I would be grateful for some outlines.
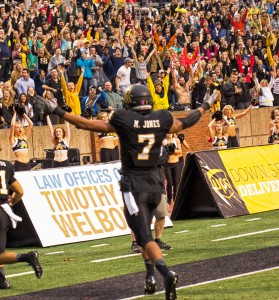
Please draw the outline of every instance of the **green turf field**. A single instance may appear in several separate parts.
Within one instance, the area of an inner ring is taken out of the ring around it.
[[[0,298],[22,294],[80,283],[93,281],[104,278],[139,272],[144,270],[143,262],[139,255],[124,257],[112,260],[96,262],[90,261],[129,255],[131,243],[130,235],[113,238],[65,245],[54,247],[36,249],[40,254],[40,260],[44,270],[44,275],[42,279],[37,279],[28,265],[22,264],[6,265],[6,275],[12,287],[10,290],[1,290]],[[279,245],[278,235],[279,231],[279,225],[278,210],[264,213],[226,219],[220,218],[209,218],[175,221],[174,227],[165,229],[163,236],[163,241],[171,245],[173,249],[165,252],[165,258],[168,265],[176,265],[255,250]],[[178,288],[179,299],[278,299],[278,285],[279,269],[263,272],[186,288]],[[163,293],[148,297],[147,299],[164,299]],[[7,249],[12,251],[27,252],[29,248],[23,249]],[[30,274],[21,275],[25,272],[30,272]],[[13,276],[17,274],[21,276]]]

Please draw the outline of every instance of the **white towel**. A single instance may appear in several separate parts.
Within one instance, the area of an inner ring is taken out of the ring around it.
[[[132,215],[137,215],[139,211],[139,210],[136,203],[134,198],[131,192],[126,192],[122,193],[124,194],[124,200],[128,210],[131,216]]]
[[[14,213],[11,208],[9,204],[5,203],[6,204],[1,204],[2,209],[3,209],[10,218],[12,223],[12,227],[15,229],[17,225],[17,222],[21,222],[22,220],[22,218],[15,214]]]

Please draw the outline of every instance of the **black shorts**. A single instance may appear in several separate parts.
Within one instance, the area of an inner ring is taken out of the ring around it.
[[[137,174],[132,173],[134,172],[129,173],[123,172],[120,183],[121,191],[124,192],[130,191],[133,193],[142,193],[143,191],[147,193],[157,193],[164,194],[165,190],[163,174],[161,168],[156,168],[156,169],[148,171],[141,172]]]
[[[115,154],[115,160],[119,160],[120,158],[119,151],[119,147],[117,146],[116,145],[114,150],[115,152],[114,156]]]
[[[16,160],[15,161],[14,165],[15,171],[26,171],[31,170],[31,167],[29,162],[27,163],[23,163]]]
[[[227,148],[238,147],[239,147],[239,144],[236,136],[230,136],[228,137]]]
[[[60,161],[55,161],[54,159],[53,164],[53,168],[66,167],[70,166],[69,160],[67,159],[68,160]]]
[[[115,149],[101,148],[100,151],[100,162],[108,162],[117,160],[117,157]]]
[[[7,232],[10,226],[11,226],[11,222],[9,217],[0,206],[0,254],[5,252],[6,245],[7,239]]]
[[[154,240],[151,233],[151,224],[154,214],[154,212],[161,200],[162,194],[160,193],[133,193],[135,200],[139,210],[139,213],[136,215],[130,215],[124,200],[124,212],[126,220],[129,226],[134,233],[136,238],[137,243],[144,248],[147,243]]]

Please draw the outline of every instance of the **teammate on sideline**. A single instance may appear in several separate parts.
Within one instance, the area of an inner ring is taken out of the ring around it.
[[[38,259],[38,254],[35,250],[25,254],[20,254],[13,252],[5,252],[7,236],[7,232],[12,223],[14,228],[16,227],[16,221],[20,221],[21,218],[14,214],[13,213],[10,207],[14,205],[20,201],[23,195],[23,191],[22,187],[18,181],[14,177],[14,169],[13,165],[9,162],[5,160],[0,160],[1,185],[0,194],[0,289],[6,289],[10,288],[10,286],[4,275],[4,269],[2,264],[11,264],[15,263],[24,262],[28,263],[34,270],[37,277],[41,278],[43,272]],[[14,193],[10,196],[8,195],[10,188]]]
[[[96,132],[116,132],[119,137],[121,148],[121,160],[122,164],[120,184],[124,202],[124,211],[127,223],[136,236],[137,242],[142,248],[142,256],[145,261],[146,267],[150,272],[145,282],[145,292],[150,295],[156,291],[156,282],[154,276],[154,265],[164,278],[166,299],[176,299],[176,285],[180,277],[168,268],[163,258],[162,251],[155,241],[153,240],[150,227],[154,210],[161,200],[161,196],[164,190],[164,182],[158,167],[158,163],[162,142],[168,132],[171,133],[178,132],[195,124],[216,99],[217,93],[212,94],[208,100],[201,105],[198,109],[191,111],[187,117],[175,119],[168,110],[160,110],[154,111],[152,108],[153,101],[149,90],[144,85],[131,85],[126,91],[124,95],[124,104],[126,109],[115,110],[108,123],[101,120],[88,120],[84,118],[70,114],[64,111],[52,102],[44,102],[46,112],[55,114],[82,129],[89,130]]]

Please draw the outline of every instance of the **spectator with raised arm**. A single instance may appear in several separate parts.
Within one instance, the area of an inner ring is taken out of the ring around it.
[[[228,121],[226,115],[221,121],[217,121],[214,117],[212,120],[208,125],[209,133],[212,143],[213,149],[217,150],[226,149],[228,146],[228,139],[230,127],[230,123]],[[226,126],[223,126],[223,122],[224,122]]]
[[[72,109],[72,113],[76,115],[81,115],[81,106],[80,102],[79,95],[83,81],[84,71],[84,67],[81,68],[81,74],[76,85],[72,82],[67,83],[64,76],[63,72],[63,68],[60,66],[58,66],[58,69],[61,74],[61,82],[62,92],[65,99],[65,103]]]
[[[152,96],[153,100],[153,108],[154,110],[167,109],[169,108],[168,92],[169,86],[169,77],[170,69],[168,69],[163,81],[159,79],[154,83],[153,82],[148,72],[146,72],[147,78],[147,86]]]

